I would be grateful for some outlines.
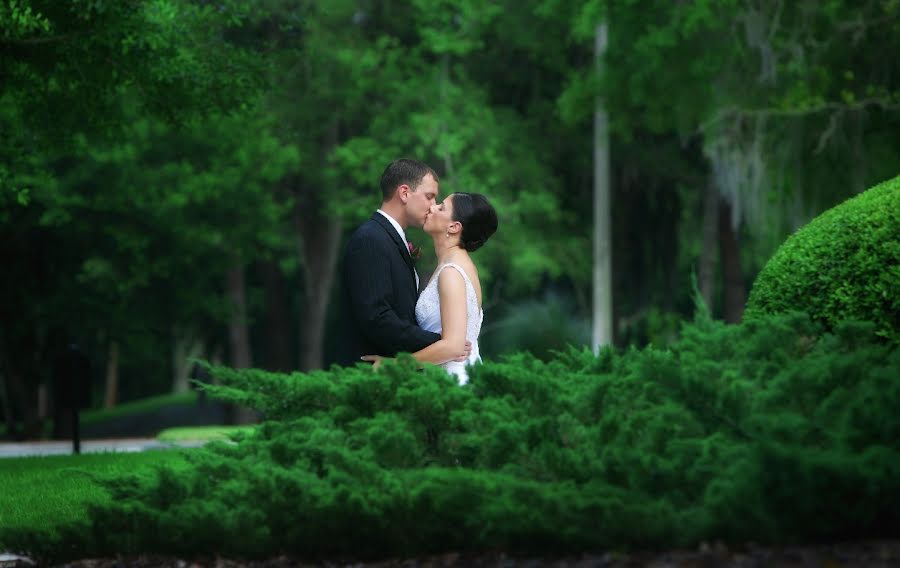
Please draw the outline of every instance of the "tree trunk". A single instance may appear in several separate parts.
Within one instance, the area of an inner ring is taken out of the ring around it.
[[[298,247],[305,269],[303,304],[299,320],[300,352],[299,369],[305,371],[322,368],[325,326],[330,296],[336,274],[341,234],[341,225],[340,220],[322,217],[321,213],[324,209],[321,203],[298,203],[294,213],[298,236]]]
[[[5,343],[1,334],[0,336],[0,401],[2,401],[2,410],[6,427],[6,438],[13,438],[16,430],[14,415],[15,401],[13,400],[11,378],[11,370],[10,363]]]
[[[864,146],[864,137],[865,133],[864,126],[864,111],[860,110],[852,114],[850,119],[853,125],[852,138],[853,136],[852,153],[852,190],[857,194],[866,190],[866,154]]]
[[[259,268],[265,291],[265,305],[266,311],[265,328],[266,366],[269,370],[276,371],[289,372],[294,368],[290,346],[291,328],[288,306],[287,286],[283,272],[276,262],[266,261],[259,264]]]
[[[16,352],[22,357],[28,357],[24,353],[30,352],[26,346],[16,350],[8,349],[8,345],[0,345],[0,372],[4,380],[5,394],[4,398],[6,410],[7,435],[15,440],[40,435],[41,427],[38,416],[36,395],[34,397],[26,379],[25,363],[15,358]],[[17,426],[17,419],[21,421],[21,430]]]
[[[725,199],[721,199],[719,209],[719,238],[720,254],[724,283],[724,318],[727,323],[740,323],[746,302],[746,289],[741,268],[739,243],[732,219],[732,207]]]
[[[117,341],[113,340],[109,342],[105,377],[104,408],[113,408],[117,403],[118,398],[119,376],[119,345]]]
[[[235,368],[249,368],[252,363],[251,349],[249,335],[248,316],[246,298],[246,284],[243,264],[238,261],[228,271],[226,277],[226,293],[231,309],[228,329],[229,335],[230,365]]]
[[[11,415],[13,427],[9,430],[17,438],[28,437],[31,432],[35,431],[38,420],[36,405],[36,401],[31,400],[30,394],[23,374],[14,370],[6,375],[9,397],[12,403]],[[21,418],[22,424],[22,430],[15,429],[15,417]]]
[[[10,402],[10,394],[8,386],[8,381],[6,373],[0,368],[0,403],[2,403],[2,410],[4,418],[4,422],[6,427],[7,436],[11,436],[13,434],[15,425],[12,412],[12,406]]]
[[[192,333],[175,325],[173,332],[173,359],[172,364],[173,374],[172,393],[183,393],[189,391],[191,374],[194,364],[189,360],[203,356],[204,347],[203,342]]]
[[[339,219],[326,216],[327,209],[319,191],[306,191],[299,187],[294,212],[294,223],[297,233],[298,253],[301,259],[305,274],[303,302],[299,318],[299,370],[306,371],[322,368],[325,326],[330,295],[336,274],[338,257],[340,249],[341,224]],[[325,147],[331,149],[338,145],[340,137],[339,121],[333,119],[323,142]]]
[[[252,366],[252,358],[249,331],[245,275],[243,263],[238,260],[228,271],[226,275],[226,294],[230,303],[231,313],[228,326],[230,365],[234,368],[248,368]],[[238,406],[231,409],[230,422],[238,424],[249,424],[257,421],[255,414],[251,410]]]
[[[601,346],[612,344],[613,340],[612,309],[612,263],[610,196],[609,147],[608,118],[602,100],[597,98],[594,116],[594,232],[593,280],[594,286],[593,309],[593,325],[592,348],[596,354]],[[603,73],[603,62],[608,42],[606,22],[598,25],[595,31],[595,55],[598,75]]]
[[[701,296],[711,315],[714,309],[715,274],[719,216],[719,194],[714,182],[710,179],[704,191],[702,227],[702,246],[698,272],[698,285]]]
[[[41,435],[41,429],[37,411],[37,403],[36,396],[32,396],[31,390],[23,374],[14,371],[8,375],[8,379],[15,413],[16,408],[22,420],[22,429],[16,436],[25,439],[30,439]]]

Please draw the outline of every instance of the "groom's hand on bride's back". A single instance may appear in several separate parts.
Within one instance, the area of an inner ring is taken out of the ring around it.
[[[380,367],[384,360],[389,358],[378,355],[365,355],[360,357],[360,360],[373,363],[373,369],[376,370]],[[465,362],[471,354],[472,348],[472,343],[469,341],[465,341],[464,350],[455,358],[451,361]]]
[[[361,360],[373,363],[373,370],[378,370],[382,363],[385,358],[379,355],[367,355],[359,357]]]
[[[471,354],[472,348],[472,344],[469,340],[465,342],[464,350],[459,356],[453,359],[453,361],[460,362],[465,362]]]

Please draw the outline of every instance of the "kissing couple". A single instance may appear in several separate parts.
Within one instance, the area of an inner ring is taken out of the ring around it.
[[[373,362],[376,368],[386,359],[404,351],[420,362],[440,365],[463,385],[468,381],[466,366],[480,362],[478,339],[483,320],[482,291],[477,269],[470,256],[496,232],[498,224],[496,211],[483,195],[462,192],[449,195],[439,203],[439,179],[434,170],[424,163],[409,159],[399,159],[388,165],[381,177],[382,206],[350,236],[344,251],[340,276],[342,300],[340,365],[348,366],[363,361]],[[406,239],[405,230],[411,226],[421,227],[432,239],[438,262],[437,267],[421,293],[419,278],[414,265],[418,250]]]

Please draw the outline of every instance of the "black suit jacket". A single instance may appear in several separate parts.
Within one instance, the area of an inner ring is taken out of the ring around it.
[[[351,236],[344,251],[341,266],[341,320],[339,326],[342,332],[338,339],[338,364],[351,365],[359,362],[362,355],[375,354],[392,357],[399,352],[415,352],[439,340],[441,335],[420,329],[416,324],[415,307],[418,296],[413,261],[408,252],[407,246],[390,222],[377,211],[371,219],[358,228]]]

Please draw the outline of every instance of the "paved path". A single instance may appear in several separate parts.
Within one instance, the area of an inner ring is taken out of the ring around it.
[[[199,447],[205,444],[205,441],[191,440],[176,442],[162,442],[153,438],[131,438],[127,439],[103,439],[81,440],[81,453],[118,452],[139,452],[150,450]],[[71,441],[56,440],[16,443],[0,443],[0,458],[57,455],[68,455],[73,453]]]
[[[35,566],[36,564],[34,561],[27,557],[9,553],[4,553],[0,552],[0,568],[4,568],[7,566],[13,567],[26,566]]]

